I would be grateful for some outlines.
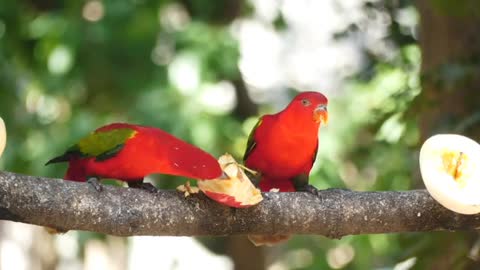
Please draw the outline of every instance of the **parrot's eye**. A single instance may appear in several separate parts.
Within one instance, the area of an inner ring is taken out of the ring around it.
[[[311,102],[307,99],[302,99],[301,101],[303,106],[304,105],[306,107],[311,105]]]

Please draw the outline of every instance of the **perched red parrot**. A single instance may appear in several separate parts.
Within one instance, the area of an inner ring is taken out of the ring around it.
[[[244,156],[244,162],[247,167],[259,173],[259,188],[266,193],[272,189],[277,189],[281,192],[305,191],[317,194],[317,189],[308,184],[309,174],[315,160],[318,148],[318,131],[321,123],[325,124],[328,122],[327,99],[324,95],[318,92],[302,92],[296,96],[284,110],[276,114],[262,116],[250,134]],[[283,239],[288,239],[288,236],[249,236],[254,244],[270,244]]]
[[[59,162],[70,162],[64,179],[83,182],[88,180],[97,190],[101,190],[98,180],[102,178],[112,178],[127,182],[130,187],[139,187],[154,191],[153,186],[143,182],[143,178],[150,174],[157,173],[181,176],[198,179],[213,179],[222,176],[222,170],[216,159],[209,154],[198,148],[185,142],[158,128],[122,123],[114,123],[99,128],[92,133],[83,138],[76,144],[68,149],[64,154],[49,161],[46,165]]]

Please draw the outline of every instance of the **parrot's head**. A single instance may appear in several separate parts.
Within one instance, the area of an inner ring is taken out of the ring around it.
[[[289,110],[294,110],[298,116],[304,119],[312,119],[315,123],[320,124],[328,124],[328,110],[327,112],[328,99],[322,94],[318,92],[302,92],[296,96],[288,106]]]

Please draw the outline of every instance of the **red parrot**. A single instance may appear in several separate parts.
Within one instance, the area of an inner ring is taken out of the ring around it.
[[[214,179],[222,175],[222,170],[216,159],[209,154],[198,148],[185,142],[158,128],[122,123],[114,123],[99,128],[92,133],[81,139],[78,143],[71,147],[62,155],[49,160],[46,165],[59,162],[69,162],[69,166],[64,179],[83,182],[88,180],[97,190],[101,190],[98,180],[102,178],[112,178],[127,182],[130,187],[136,187],[145,188],[152,191],[156,188],[143,182],[143,178],[149,174],[158,173],[181,176],[198,179]]]
[[[309,174],[315,160],[318,148],[318,133],[320,125],[328,123],[327,98],[319,92],[302,92],[296,96],[284,110],[276,114],[262,116],[252,131],[248,139],[246,150],[243,158],[245,166],[259,173],[259,187],[264,193],[276,188],[281,192],[304,191],[318,194],[316,188],[308,184]],[[280,240],[288,239],[288,236],[266,236],[249,236],[254,244],[270,244]]]

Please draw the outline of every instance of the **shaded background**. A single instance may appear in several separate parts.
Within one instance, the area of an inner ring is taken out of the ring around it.
[[[5,120],[9,134],[6,152],[0,161],[0,169],[33,175],[61,177],[66,169],[61,165],[43,167],[45,162],[97,127],[115,121],[123,121],[159,127],[216,155],[229,152],[241,159],[248,134],[259,114],[280,111],[299,90],[319,90],[329,97],[330,124],[321,130],[319,154],[313,170],[312,183],[319,188],[342,187],[357,190],[405,190],[422,187],[417,164],[419,144],[427,137],[438,132],[454,132],[468,135],[478,141],[480,137],[480,6],[477,1],[423,0],[368,1],[364,0],[272,0],[246,1],[180,0],[28,1],[0,0],[0,114]],[[271,248],[255,248],[243,237],[206,238],[166,237],[142,237],[120,238],[85,232],[70,232],[61,236],[50,236],[39,227],[0,221],[0,269],[295,269],[478,269],[480,242],[477,232],[454,233],[442,232],[349,236],[335,241],[319,236],[297,236],[286,244]],[[155,176],[150,178],[161,188],[173,188],[185,180],[164,176]]]

